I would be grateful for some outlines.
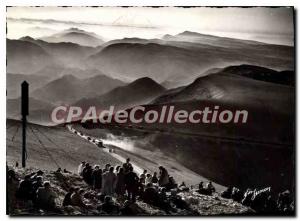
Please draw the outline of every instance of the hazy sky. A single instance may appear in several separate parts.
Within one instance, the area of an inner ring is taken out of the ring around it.
[[[293,8],[207,8],[203,7],[197,8],[186,8],[166,7],[160,8],[138,7],[125,8],[119,7],[47,7],[9,7],[7,10],[7,37],[13,39],[19,38],[27,35],[36,38],[53,34],[68,28],[75,27],[98,34],[106,40],[128,37],[153,38],[158,38],[166,34],[176,34],[187,30],[196,32],[236,38],[255,40],[269,43],[293,45]]]

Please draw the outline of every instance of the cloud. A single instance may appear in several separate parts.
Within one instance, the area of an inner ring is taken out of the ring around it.
[[[81,22],[67,21],[51,19],[43,19],[25,18],[14,18],[8,17],[7,20],[10,21],[18,22],[29,23],[31,24],[37,22],[37,23],[50,24],[57,24],[76,25],[83,25],[98,26],[102,26],[121,27],[138,28],[149,29],[155,29],[159,28],[154,26],[148,25],[135,25],[121,24],[117,22],[110,24],[101,23],[87,22]]]

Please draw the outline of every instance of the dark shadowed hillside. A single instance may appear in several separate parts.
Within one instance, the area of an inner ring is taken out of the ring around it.
[[[113,104],[117,108],[126,108],[131,107],[135,105],[147,103],[164,92],[166,90],[163,87],[150,78],[146,77],[145,78],[141,78],[125,86],[118,87],[107,93],[100,96],[83,99],[76,103],[76,105],[83,107],[95,106],[101,108],[106,108]]]
[[[98,75],[90,78],[82,79],[77,78],[72,75],[64,75],[64,76],[49,83],[43,87],[32,92],[31,96],[41,100],[45,100],[49,102],[59,104],[59,103],[66,104],[70,104],[75,102],[85,97],[90,97],[103,94],[119,86],[124,85],[124,83],[119,80],[108,77],[104,75]]]
[[[240,75],[241,76],[248,77],[253,79],[258,80],[280,84],[294,86],[295,84],[295,75],[294,71],[277,71],[270,69],[257,66],[249,65],[241,65],[239,66],[232,66],[224,68],[222,71],[218,71],[220,72],[228,74]]]

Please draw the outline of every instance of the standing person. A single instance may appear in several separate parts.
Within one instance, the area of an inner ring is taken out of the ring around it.
[[[127,158],[126,161],[127,162],[123,164],[124,172],[125,174],[130,172],[130,167],[132,167],[131,163],[130,162],[130,158]]]
[[[84,169],[83,168],[83,172],[82,175],[84,180],[87,184],[92,185],[92,176],[93,170],[91,166],[87,163]]]
[[[114,173],[114,167],[110,167],[109,171],[103,174],[103,183],[102,194],[109,195],[113,195],[115,191],[116,180],[117,178],[115,174]]]
[[[109,170],[111,166],[110,164],[106,164],[105,167],[102,172],[103,172],[103,174],[109,171]]]
[[[82,161],[80,165],[78,167],[78,175],[82,176],[82,173],[86,163],[85,161]]]
[[[157,172],[154,172],[153,176],[152,177],[152,182],[153,184],[157,184],[158,183]]]
[[[96,165],[94,169],[92,174],[93,188],[97,190],[100,190],[102,186],[102,171],[98,165]]]
[[[135,200],[137,192],[137,186],[139,179],[136,173],[134,172],[133,171],[133,167],[131,167],[130,166],[129,171],[125,176],[125,183],[128,196],[128,200],[132,200],[130,201],[135,202]]]
[[[119,168],[119,171],[117,175],[116,190],[117,195],[122,196],[125,194],[125,179],[124,168]]]
[[[119,173],[119,169],[122,167],[118,165],[115,170],[115,173],[118,174]]]
[[[159,186],[165,187],[165,186],[169,184],[169,176],[167,170],[162,166],[159,167],[160,172],[159,181],[158,179]]]

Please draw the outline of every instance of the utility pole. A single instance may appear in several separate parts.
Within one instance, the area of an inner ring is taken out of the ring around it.
[[[26,118],[29,113],[29,85],[26,81],[22,81],[24,82],[21,85],[21,106],[22,124],[22,167],[25,168],[26,166],[26,132],[27,120]]]

